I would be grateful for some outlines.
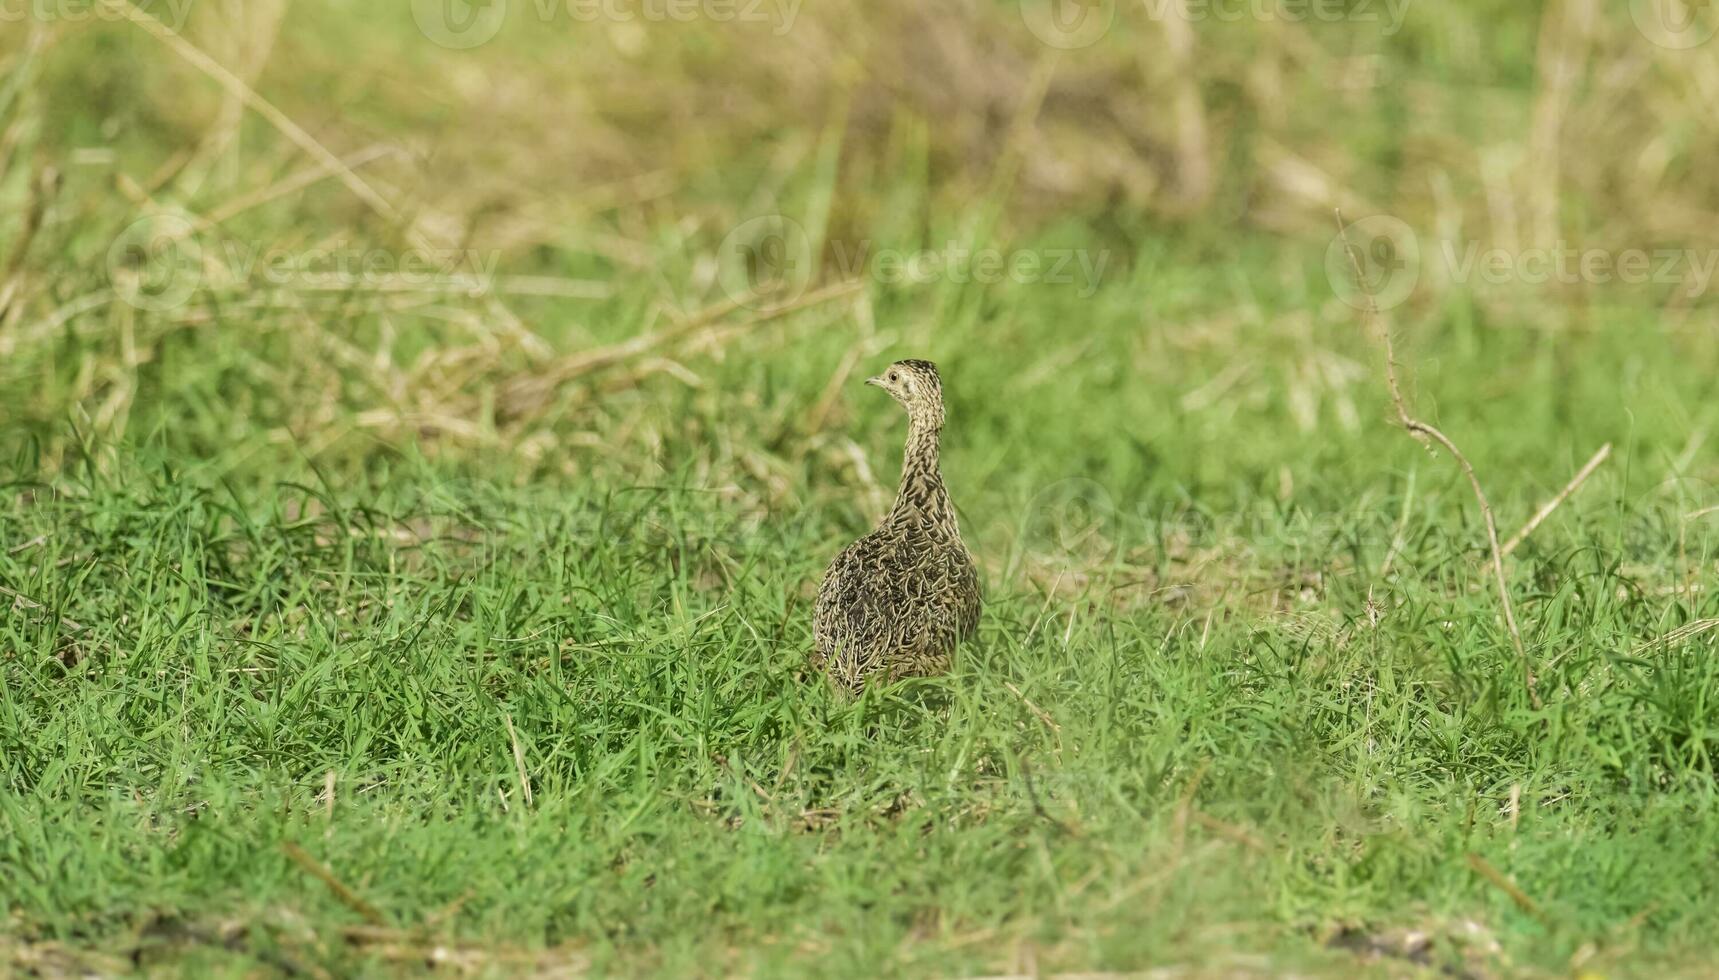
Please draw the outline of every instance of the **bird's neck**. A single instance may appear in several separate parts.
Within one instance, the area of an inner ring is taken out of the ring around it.
[[[896,500],[886,522],[894,526],[924,524],[957,535],[955,517],[940,470],[940,426],[914,419],[910,424],[904,452],[901,480]]]

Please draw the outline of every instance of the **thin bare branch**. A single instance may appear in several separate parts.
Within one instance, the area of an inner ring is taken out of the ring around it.
[[[716,330],[716,323],[744,306],[753,296],[726,299],[672,326],[604,347],[569,354],[547,365],[541,371],[511,379],[500,387],[496,403],[502,416],[513,417],[529,414],[551,398],[560,387],[577,378],[661,348],[672,341]],[[741,324],[741,328],[749,328],[824,302],[849,297],[864,287],[861,283],[841,282],[809,293],[792,302],[760,310]]]
[[[1382,337],[1385,353],[1387,382],[1399,424],[1422,443],[1433,442],[1443,447],[1458,462],[1480,506],[1491,552],[1491,566],[1505,622],[1514,648],[1522,667],[1524,687],[1534,708],[1542,708],[1531,664],[1518,626],[1510,596],[1494,514],[1473,465],[1450,438],[1437,428],[1414,417],[1402,392],[1392,330],[1378,306],[1376,298],[1347,235],[1340,210],[1336,215],[1339,235],[1359,289],[1366,300],[1363,312],[1369,326]]]
[[[24,211],[24,222],[9,251],[3,277],[9,280],[15,276],[23,264],[32,242],[42,226],[47,209],[60,186],[60,177],[56,168],[48,167],[41,172],[31,184],[29,202]]]
[[[1054,732],[1060,733],[1061,727],[1054,718],[1028,698],[1024,694],[1017,686],[1005,680],[1004,686],[1013,694],[1048,728]]]
[[[356,196],[384,218],[398,225],[403,219],[397,208],[335,154],[223,65],[129,0],[109,0],[108,4],[137,26],[161,42],[236,98],[259,114],[275,128],[339,179]]]
[[[504,713],[503,717],[510,741],[518,780],[526,807],[534,807],[534,801],[531,783],[526,767],[523,750],[510,716]]]
[[[1605,462],[1612,450],[1612,445],[1608,442],[1598,450],[1561,491],[1544,505],[1535,514],[1512,538],[1503,545],[1502,551],[1507,557],[1519,545]]]
[[[1544,924],[1551,924],[1550,919],[1538,903],[1505,875],[1483,857],[1474,853],[1468,853],[1467,858],[1468,863],[1473,870],[1507,895],[1523,911]]]
[[[337,878],[329,868],[319,862],[297,844],[291,841],[283,841],[280,846],[286,855],[308,873],[322,881],[341,902],[351,908],[373,925],[386,926],[386,920],[382,913]]]

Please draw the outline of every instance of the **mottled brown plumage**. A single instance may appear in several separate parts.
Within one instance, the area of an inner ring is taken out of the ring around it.
[[[939,439],[945,419],[940,378],[933,363],[907,359],[894,363],[887,372],[866,382],[886,389],[908,412],[909,426],[898,494],[893,508],[876,529],[847,547],[831,563],[818,593],[814,615],[817,660],[841,686],[857,690],[871,676],[895,678],[944,672],[957,643],[975,630],[981,605],[976,567],[959,534],[956,517],[940,472]]]

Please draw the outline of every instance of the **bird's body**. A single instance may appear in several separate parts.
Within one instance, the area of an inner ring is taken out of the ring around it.
[[[909,428],[898,495],[893,508],[876,529],[845,548],[831,563],[818,593],[814,615],[816,658],[839,684],[854,690],[875,674],[891,679],[937,673],[947,669],[954,647],[975,629],[981,605],[976,567],[961,538],[940,469],[939,442],[944,418],[940,379],[929,361],[899,361],[884,375],[867,381],[889,391],[909,412]]]

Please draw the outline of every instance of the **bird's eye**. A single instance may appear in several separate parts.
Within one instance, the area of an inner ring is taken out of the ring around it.
[[[898,374],[892,371],[888,375],[888,380],[893,383],[898,381]]]

